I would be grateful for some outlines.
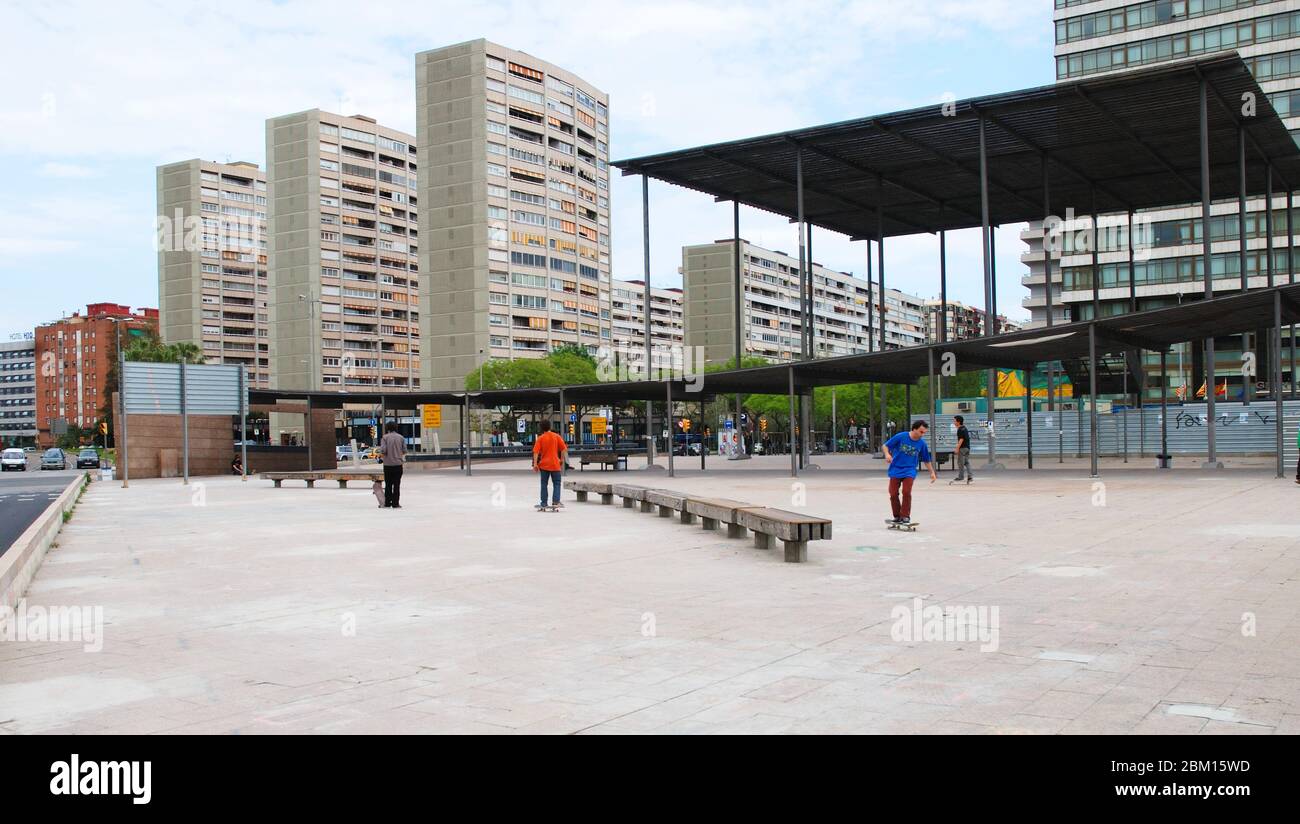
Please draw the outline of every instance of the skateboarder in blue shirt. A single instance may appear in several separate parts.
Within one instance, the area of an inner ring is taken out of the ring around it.
[[[937,479],[928,445],[924,438],[929,426],[923,421],[916,421],[909,432],[898,434],[885,443],[883,449],[889,468],[889,491],[894,524],[910,524],[911,490],[919,468],[922,464],[929,471],[931,484],[935,483]]]

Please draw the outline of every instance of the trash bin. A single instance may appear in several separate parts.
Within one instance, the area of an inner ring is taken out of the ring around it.
[[[110,466],[105,466],[100,468],[100,481],[110,481],[114,480],[114,467]]]
[[[1172,469],[1172,456],[1167,454],[1157,454],[1156,457],[1158,469]]]

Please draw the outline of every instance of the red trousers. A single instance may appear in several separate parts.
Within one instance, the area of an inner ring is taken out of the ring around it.
[[[911,493],[915,477],[907,478],[890,478],[889,485],[889,492],[891,505],[894,518],[910,517],[911,509]]]

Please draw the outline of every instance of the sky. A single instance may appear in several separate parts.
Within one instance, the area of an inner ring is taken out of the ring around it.
[[[411,2],[308,0],[206,3],[0,0],[0,30],[7,34],[0,56],[0,341],[98,301],[157,307],[156,166],[195,157],[264,163],[266,118],[313,108],[369,116],[397,129],[415,133],[414,54],[419,51],[484,37],[566,68],[611,95],[611,158],[624,158],[1053,83],[1051,0],[994,0],[735,2]],[[731,206],[670,185],[651,182],[652,283],[680,286],[681,247],[731,236]],[[612,174],[613,275],[618,279],[643,277],[640,179]],[[938,296],[938,238],[924,235],[887,242],[888,284],[925,297]],[[978,229],[949,234],[949,292],[954,299],[983,305]],[[997,236],[1000,310],[1023,319],[1019,229],[1008,225]],[[786,220],[744,208],[741,234],[759,245],[794,252],[798,233]],[[813,243],[819,264],[862,275],[866,246],[819,229]]]

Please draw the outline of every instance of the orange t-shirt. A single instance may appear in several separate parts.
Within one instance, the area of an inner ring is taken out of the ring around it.
[[[560,471],[563,465],[560,455],[567,447],[562,437],[551,431],[540,434],[532,449],[536,464],[541,470],[552,471]]]

